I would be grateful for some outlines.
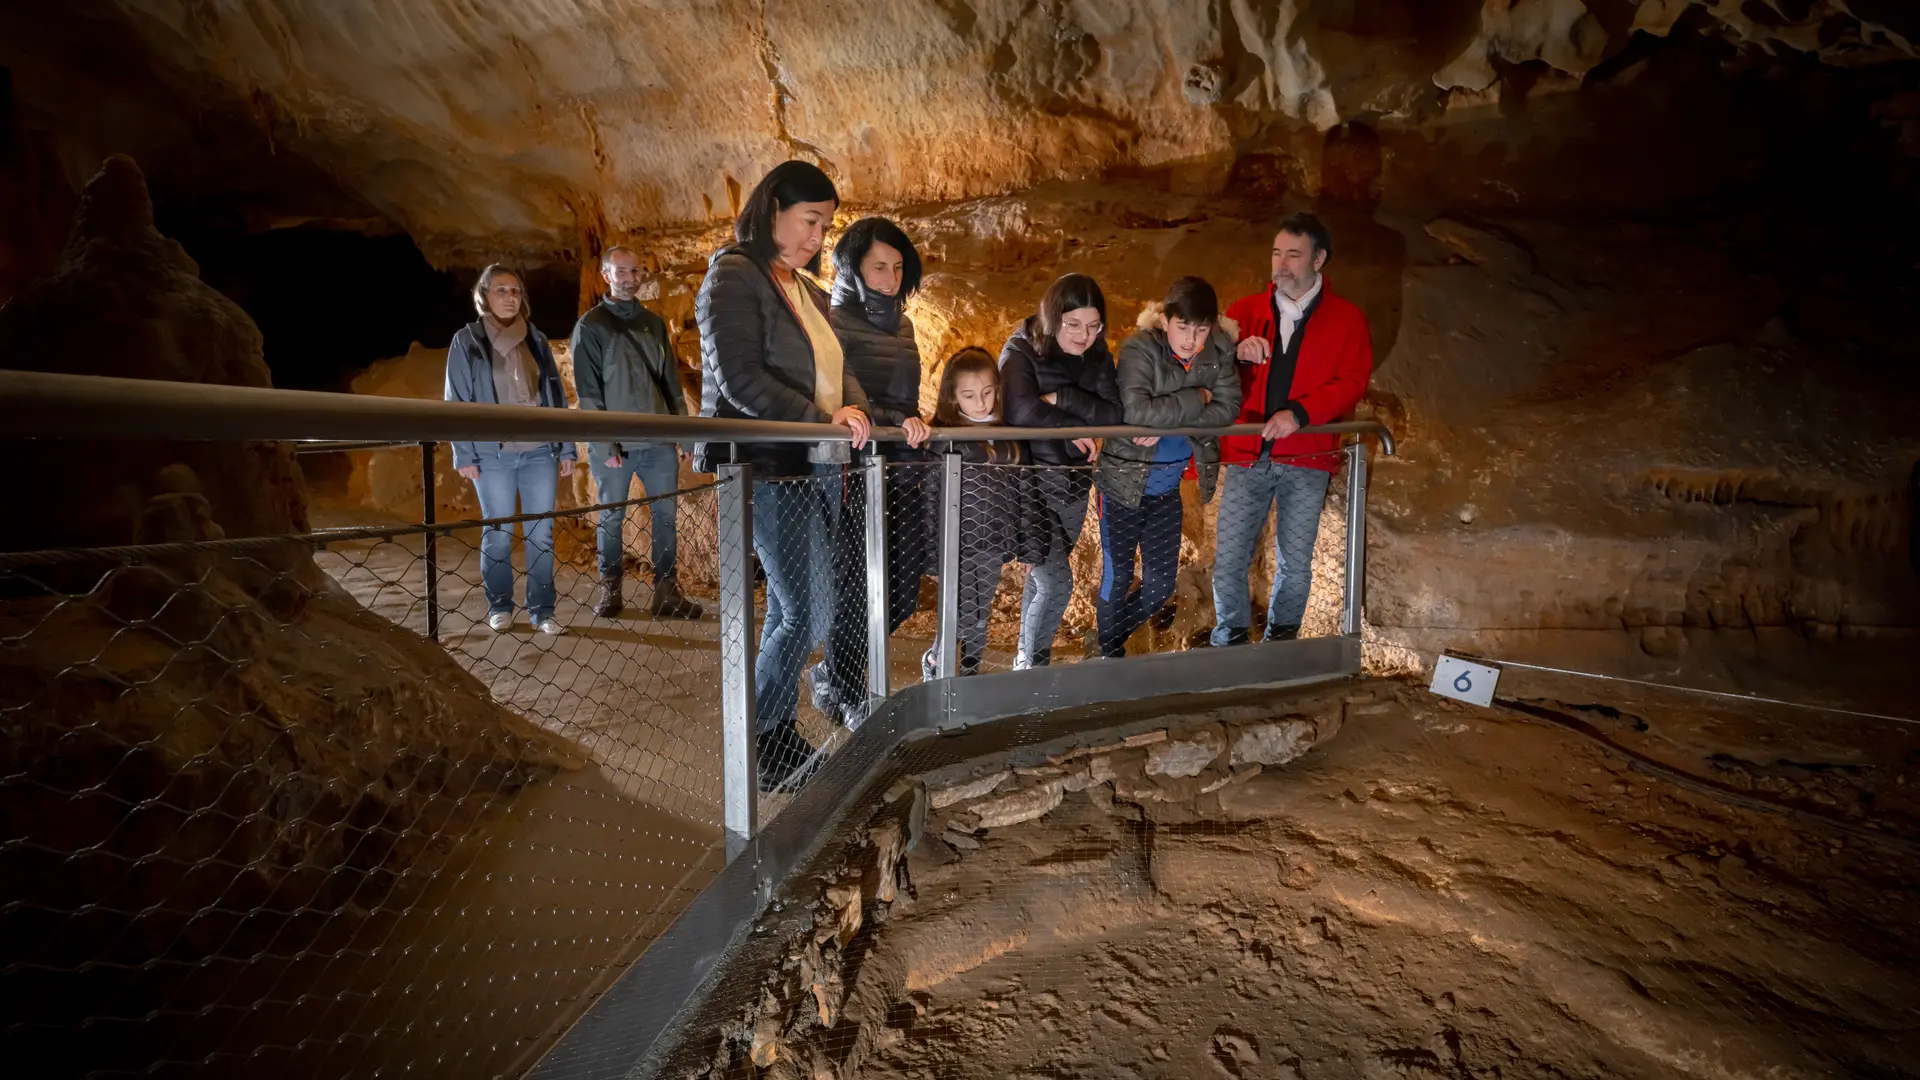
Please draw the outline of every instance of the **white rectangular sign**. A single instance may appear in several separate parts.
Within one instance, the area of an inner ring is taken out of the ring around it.
[[[1433,693],[1482,706],[1490,706],[1500,673],[1498,668],[1469,661],[1442,653],[1436,664],[1430,689]]]

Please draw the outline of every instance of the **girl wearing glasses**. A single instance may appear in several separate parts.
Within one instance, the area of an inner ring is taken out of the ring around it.
[[[1103,294],[1093,278],[1078,273],[1061,277],[1046,290],[1037,313],[1025,320],[1006,342],[999,359],[1006,424],[1024,427],[1065,427],[1119,425],[1123,416],[1113,357],[1104,336],[1106,306]],[[1052,645],[1072,592],[1071,554],[1085,525],[1093,464],[1100,450],[1093,439],[1034,440],[1030,445],[1032,460],[1043,467],[1037,482],[1040,519],[1050,532],[1046,560],[1031,567],[1024,589],[1016,669],[1049,665]]]

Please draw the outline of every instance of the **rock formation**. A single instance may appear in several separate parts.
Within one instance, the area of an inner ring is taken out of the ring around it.
[[[294,953],[317,932],[380,907],[413,869],[500,801],[571,761],[566,744],[494,704],[483,686],[433,644],[366,611],[314,566],[311,543],[285,534],[306,529],[306,495],[291,450],[280,444],[85,445],[41,441],[5,451],[39,489],[30,509],[7,513],[7,545],[15,551],[134,543],[164,545],[137,559],[81,551],[34,557],[0,555],[0,768],[0,814],[10,823],[0,857],[0,945],[14,965],[0,987],[19,1032],[40,1060],[95,1061],[100,1048],[31,1045],[32,1038],[76,1025],[109,998],[132,1004],[132,1016],[163,1004],[213,959],[253,962],[274,948]],[[228,384],[269,385],[257,331],[235,304],[198,282],[191,260],[153,228],[147,192],[132,161],[113,157],[88,187],[61,265],[0,310],[0,355],[16,366]]]

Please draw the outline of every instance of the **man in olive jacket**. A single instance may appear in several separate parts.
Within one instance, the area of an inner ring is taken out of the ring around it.
[[[637,301],[640,259],[632,249],[616,245],[602,254],[601,271],[610,295],[579,318],[571,337],[571,354],[579,408],[661,415],[686,415],[687,409],[665,321]],[[589,455],[598,503],[622,503],[629,500],[632,478],[639,476],[646,496],[663,496],[678,489],[678,445],[673,442],[591,442]],[[655,617],[697,619],[702,608],[683,596],[677,582],[677,499],[659,498],[650,503],[653,595],[649,610]],[[594,609],[597,616],[613,618],[623,610],[623,530],[627,507],[617,506],[599,512],[597,554],[602,585]]]

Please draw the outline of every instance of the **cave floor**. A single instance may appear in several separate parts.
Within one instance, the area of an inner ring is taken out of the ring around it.
[[[1920,731],[1829,723],[1785,731],[1777,718],[1731,706],[1708,713],[1661,698],[1619,709],[1589,700],[1534,699],[1550,718],[1458,706],[1402,684],[1395,687],[1385,701],[1352,706],[1340,734],[1293,763],[1224,790],[1216,810],[1141,808],[1076,794],[1045,818],[980,834],[978,849],[941,843],[938,815],[909,863],[916,889],[867,934],[841,1025],[816,1037],[841,1075],[964,1078],[1113,1077],[1783,1077],[1920,1075],[1920,800]]]

